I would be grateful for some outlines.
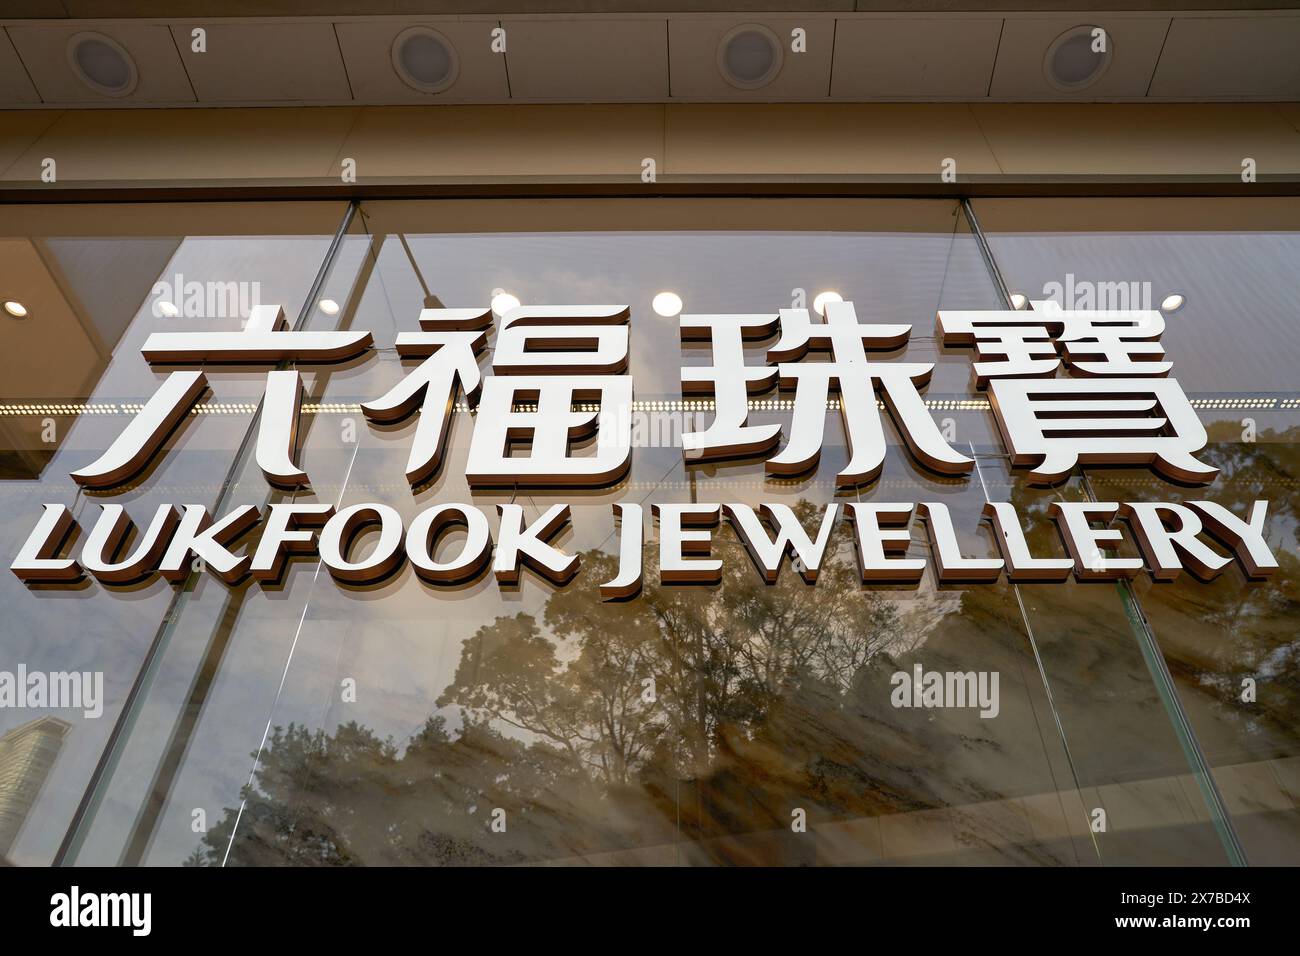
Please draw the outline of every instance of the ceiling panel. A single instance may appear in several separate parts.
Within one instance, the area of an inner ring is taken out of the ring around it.
[[[19,104],[40,103],[40,98],[13,46],[5,30],[0,29],[0,104]]]
[[[512,99],[530,101],[600,102],[605,101],[660,101],[668,97],[668,46],[665,20],[587,17],[579,20],[559,20],[503,19],[507,42],[506,60]]]
[[[193,102],[194,96],[166,24],[125,21],[76,21],[7,26],[7,32],[42,98],[46,103],[62,105],[98,103],[108,104]],[[100,33],[119,43],[133,59],[138,75],[138,81],[133,93],[118,97],[106,95],[87,87],[72,70],[67,53],[69,39],[82,32]]]
[[[838,98],[866,99],[953,98],[961,99],[987,97],[1003,24],[1002,18],[975,19],[934,17],[909,19],[838,19],[835,31],[835,51],[831,95]]]
[[[1169,18],[1138,18],[1098,14],[1041,17],[1008,15],[1003,29],[990,95],[996,100],[1081,100],[1139,98],[1146,95],[1170,22]],[[1104,74],[1090,86],[1074,92],[1064,92],[1053,87],[1044,76],[1044,58],[1055,39],[1078,25],[1105,29],[1113,60]]]
[[[5,18],[16,19],[51,19],[84,16],[93,16],[104,17],[119,15],[113,12],[101,10],[93,14],[79,14],[75,8],[77,4],[61,0],[6,0],[3,10]],[[106,7],[122,6],[126,0],[91,0],[96,7]],[[130,0],[136,7],[130,15],[143,15],[137,10],[141,0]]]
[[[332,23],[316,20],[266,22],[206,23],[199,21],[174,24],[172,30],[199,101],[216,103],[241,102],[347,102],[352,96]],[[196,27],[206,28],[206,52],[195,53],[191,44],[191,30]]]
[[[7,17],[112,16],[165,16],[181,9],[202,8],[204,15],[230,17],[255,15],[283,17],[326,8],[334,16],[372,16],[380,12],[417,13],[424,15],[454,15],[470,13],[513,14],[526,13],[569,14],[633,12],[660,13],[737,11],[742,13],[766,10],[782,12],[920,8],[980,12],[1030,7],[1027,0],[870,0],[758,0],[309,0],[106,0],[5,0]],[[1226,9],[1247,11],[1268,8],[1283,8],[1295,0],[1140,0],[1128,4],[1154,10]],[[1116,8],[1116,0],[1055,0],[1053,6],[1092,9]]]
[[[1151,88],[1152,96],[1198,99],[1238,97],[1300,98],[1300,16],[1261,16],[1253,18],[1175,18]]]
[[[353,21],[337,22],[335,27],[354,97],[360,103],[384,103],[421,102],[425,103],[482,102],[508,99],[505,56],[490,50],[491,32],[499,23],[495,18],[442,20],[432,19]],[[458,76],[452,86],[440,93],[423,92],[408,85],[395,72],[391,58],[392,42],[403,30],[416,25],[426,26],[442,34],[454,49],[458,63]]]
[[[671,87],[673,100],[711,101],[754,100],[766,101],[824,99],[829,95],[835,24],[833,19],[818,17],[704,17],[674,18],[669,23],[671,50]],[[775,78],[761,89],[740,89],[728,82],[719,70],[719,46],[732,29],[755,23],[773,33],[782,47],[782,64]],[[805,52],[794,52],[792,31],[802,29],[806,38]]]
[[[474,15],[252,16],[227,20],[153,20],[151,6],[133,8],[134,20],[0,19],[0,108],[55,106],[170,106],[198,102],[211,106],[328,104],[669,102],[968,101],[1299,100],[1300,96],[1300,12],[1214,10],[1159,15],[1150,3],[1144,12],[957,12],[945,1],[945,12],[838,13],[830,0],[805,14],[791,4],[781,12],[696,12],[707,4],[691,2],[669,13],[507,14],[503,22],[486,1]],[[455,47],[459,69],[456,82],[440,94],[420,91],[402,81],[392,66],[392,41],[402,30],[422,24],[439,31]],[[65,53],[70,36],[86,30],[104,33],[130,51],[140,80],[131,95],[115,98],[92,90],[77,78]],[[1112,58],[1098,81],[1075,90],[1052,86],[1044,74],[1044,56],[1069,29],[1104,27]],[[781,49],[781,67],[763,87],[746,90],[725,80],[719,65],[719,45],[728,32],[749,23],[767,29]],[[500,24],[507,30],[507,53],[492,52],[491,31]],[[192,51],[190,30],[200,26],[207,30],[207,52]],[[791,30],[805,30],[806,52],[793,51]],[[187,0],[180,17],[199,9],[201,0]],[[575,0],[575,7],[595,10],[586,0]]]

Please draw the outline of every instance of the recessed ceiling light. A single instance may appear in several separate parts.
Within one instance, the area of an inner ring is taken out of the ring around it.
[[[1160,311],[1168,313],[1176,312],[1184,306],[1185,302],[1185,298],[1182,294],[1176,293],[1172,293],[1164,298],[1160,306]]]
[[[173,302],[165,300],[159,300],[156,305],[157,313],[164,317],[173,318],[179,316],[179,309]]]
[[[824,315],[827,303],[834,302],[842,302],[843,298],[838,292],[832,291],[825,291],[815,296],[813,306],[818,315]]]
[[[458,78],[459,63],[455,48],[447,38],[437,31],[425,26],[412,26],[400,32],[394,40],[391,50],[391,59],[394,69],[405,84],[421,93],[439,93],[449,88]]]
[[[652,301],[652,308],[658,315],[669,318],[679,315],[683,307],[683,300],[675,293],[667,291],[656,294]]]
[[[332,299],[324,298],[319,301],[318,305],[321,311],[328,315],[335,315],[341,310],[338,302]]]
[[[493,296],[491,303],[491,307],[493,312],[500,317],[511,311],[520,307],[521,303],[517,297],[507,292],[502,291]]]
[[[783,50],[781,42],[771,30],[759,24],[745,24],[732,28],[722,39],[717,50],[717,66],[724,79],[734,87],[744,90],[756,90],[768,85],[779,73],[783,64]]]
[[[1050,44],[1044,56],[1043,67],[1044,77],[1051,86],[1061,92],[1075,92],[1085,89],[1100,80],[1110,65],[1113,54],[1113,38],[1101,28],[1091,25],[1080,25],[1064,32]]]
[[[1018,310],[1024,309],[1028,301],[1025,295],[1018,293],[1014,293],[1009,296],[1010,303],[1013,309]]]
[[[8,300],[3,303],[3,310],[11,316],[17,318],[25,318],[28,314],[27,308],[20,302],[13,300]]]
[[[69,39],[66,48],[67,61],[71,69],[81,82],[94,92],[111,97],[122,97],[134,92],[138,82],[138,73],[135,63],[125,48],[110,37],[94,32],[79,32]]]

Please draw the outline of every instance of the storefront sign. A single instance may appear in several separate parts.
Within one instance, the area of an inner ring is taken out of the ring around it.
[[[479,371],[493,316],[487,309],[426,309],[417,331],[397,335],[398,355],[422,360],[392,390],[361,407],[372,423],[393,424],[419,414],[405,471],[412,487],[436,477],[444,460],[452,408],[460,394],[477,410],[465,474],[470,488],[606,488],[626,476],[632,460],[632,403],[627,306],[518,307],[502,316],[489,377]],[[1050,508],[1068,556],[1030,553],[1020,518],[1008,502],[985,505],[1001,557],[964,556],[948,509],[941,501],[829,503],[811,531],[786,504],[658,503],[659,574],[664,584],[718,583],[723,565],[709,554],[711,536],[725,517],[769,584],[787,560],[812,585],[838,519],[850,519],[863,584],[916,584],[927,562],[906,556],[913,516],[924,521],[939,582],[1114,580],[1147,571],[1160,581],[1188,572],[1209,580],[1235,561],[1249,579],[1265,577],[1278,567],[1264,537],[1267,501],[1240,516],[1207,499],[1178,503],[1057,501]],[[551,543],[571,518],[570,506],[556,503],[531,524],[518,504],[501,504],[495,542],[484,509],[464,503],[435,504],[406,522],[391,505],[295,503],[238,507],[216,516],[199,504],[161,505],[138,534],[121,505],[105,504],[75,557],[64,553],[76,524],[66,505],[49,504],[10,568],[31,586],[72,586],[89,576],[119,586],[160,576],[179,584],[199,565],[227,583],[279,581],[291,555],[315,555],[340,582],[361,586],[382,581],[409,561],[418,577],[435,586],[459,585],[492,570],[501,584],[515,584],[525,565],[557,585],[573,580],[580,562]],[[871,484],[881,473],[887,451],[880,408],[888,408],[910,453],[929,471],[968,480],[977,462],[947,441],[920,396],[935,366],[878,356],[905,347],[912,326],[861,324],[851,302],[831,302],[821,322],[801,308],[770,314],[682,315],[681,339],[711,343],[712,364],[681,368],[683,396],[706,396],[714,417],[707,427],[681,435],[687,464],[762,458],[771,477],[807,474],[820,460],[828,411],[839,409],[850,455],[835,481],[844,490]],[[1011,461],[1032,484],[1058,484],[1080,465],[1148,466],[1167,479],[1190,485],[1210,484],[1218,471],[1197,459],[1207,433],[1163,356],[1164,318],[1156,311],[1068,311],[1047,300],[1022,311],[938,312],[938,337],[944,345],[974,347],[974,385],[986,394]],[[258,305],[243,332],[154,332],[142,348],[150,365],[220,368],[292,363],[298,366],[358,359],[374,346],[371,333],[288,330],[280,307]],[[208,386],[205,371],[177,368],[106,451],[71,477],[87,489],[112,490],[147,468]],[[297,368],[268,371],[254,454],[269,484],[287,490],[311,482],[295,460],[303,383]],[[607,600],[631,597],[641,589],[644,506],[619,502],[609,518],[620,526],[620,573],[599,587]],[[750,423],[751,396],[778,386],[794,393],[790,426]],[[775,338],[763,365],[746,364],[745,342]],[[1123,518],[1142,557],[1111,555],[1124,536],[1113,520]],[[439,543],[453,527],[465,531],[456,555],[438,560]],[[362,558],[352,547],[362,532],[378,529],[378,539]],[[261,533],[250,554],[239,543],[257,525]]]

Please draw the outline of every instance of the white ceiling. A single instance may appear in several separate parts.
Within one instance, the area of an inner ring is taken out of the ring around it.
[[[0,108],[530,102],[929,101],[1300,100],[1300,10],[1199,12],[967,13],[711,13],[469,16],[67,20],[0,20]],[[416,23],[431,26],[452,42],[459,61],[459,79],[442,94],[420,93],[397,78],[390,61],[392,39]],[[1060,93],[1043,78],[1043,54],[1060,33],[1080,25],[1102,26],[1114,46],[1110,67],[1096,84],[1080,92]],[[728,30],[745,22],[765,25],[787,45],[782,68],[770,85],[758,91],[737,89],[723,79],[717,68],[717,45]],[[65,51],[69,37],[80,31],[98,31],[116,40],[135,59],[140,81],[131,95],[115,98],[93,93],[73,73]],[[207,32],[207,52],[191,51],[191,30]],[[505,29],[506,52],[492,52],[492,30]],[[796,28],[807,37],[806,53],[788,49]]]

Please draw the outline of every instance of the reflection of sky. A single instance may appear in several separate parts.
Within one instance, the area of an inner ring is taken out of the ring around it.
[[[770,233],[688,232],[684,233],[478,234],[405,237],[421,273],[418,277],[396,238],[385,238],[372,284],[362,301],[359,320],[375,332],[378,346],[389,346],[397,331],[413,328],[423,296],[420,278],[445,307],[485,305],[496,288],[512,292],[525,304],[618,303],[631,307],[632,370],[638,397],[680,398],[679,367],[684,364],[677,319],[658,316],[649,306],[655,293],[667,290],[680,294],[687,314],[742,312],[771,313],[792,306],[793,289],[804,289],[808,305],[820,291],[834,290],[855,304],[861,323],[911,324],[913,342],[904,357],[914,361],[936,361],[933,333],[938,308],[993,308],[996,293],[971,235],[891,233]],[[945,358],[929,390],[936,393],[964,393],[969,389],[969,360],[963,353]]]
[[[1066,283],[1067,273],[1074,273],[1076,287],[1083,282],[1149,282],[1153,308],[1172,292],[1186,296],[1185,306],[1167,317],[1162,339],[1175,376],[1188,393],[1298,392],[1296,369],[1300,362],[1300,337],[1295,332],[1300,319],[1300,234],[1292,233],[1090,233],[1036,232],[1032,234],[990,234],[989,243],[1010,288],[1039,299],[1046,282]]]

